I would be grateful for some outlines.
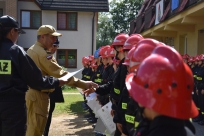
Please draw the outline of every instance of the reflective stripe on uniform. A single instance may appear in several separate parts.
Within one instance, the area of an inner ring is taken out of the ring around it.
[[[127,109],[127,103],[122,103],[122,109]]]
[[[199,110],[200,110],[200,108],[196,108]]]
[[[90,76],[84,75],[85,78],[90,79]]]
[[[194,78],[197,78],[197,75],[193,75]]]
[[[101,83],[102,81],[102,79],[95,79],[94,82]]]
[[[101,76],[99,75],[101,74],[97,74],[97,77]]]
[[[10,75],[11,73],[11,60],[0,60],[0,74],[5,74]]]
[[[135,117],[130,115],[125,114],[126,123],[127,122],[133,124],[135,123]]]
[[[202,80],[202,77],[197,77],[197,80]]]
[[[200,112],[202,113],[203,116],[204,114],[204,112]]]
[[[114,87],[114,91],[116,94],[120,94],[120,90],[115,88]]]
[[[139,125],[139,124],[140,123],[135,121],[135,128]]]

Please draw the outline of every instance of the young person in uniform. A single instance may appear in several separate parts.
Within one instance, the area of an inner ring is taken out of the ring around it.
[[[194,117],[198,116],[198,111],[192,99],[193,83],[193,76],[191,71],[189,67],[183,61],[179,53],[174,49],[168,46],[157,46],[153,51],[151,55],[142,61],[136,72],[129,74],[126,78],[126,84],[129,91],[131,97],[137,102],[139,106],[139,110],[145,119],[149,121],[149,126],[147,130],[142,134],[137,131],[135,135],[138,136],[194,136],[194,135],[190,128],[185,125],[187,120]]]

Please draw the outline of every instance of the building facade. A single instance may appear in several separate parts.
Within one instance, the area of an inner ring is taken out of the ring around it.
[[[82,68],[81,59],[83,56],[87,56],[92,54],[96,47],[96,34],[98,18],[98,12],[108,12],[109,10],[108,0],[88,0],[84,1],[62,0],[0,0],[0,15],[10,15],[17,19],[21,28],[27,33],[20,36],[18,40],[18,44],[26,50],[31,46],[37,41],[37,29],[42,25],[51,25],[55,27],[58,32],[62,33],[62,37],[59,37],[60,44],[58,49],[55,55],[57,60],[60,65],[66,68],[71,72]],[[81,74],[75,76],[80,78]]]
[[[182,54],[188,54],[192,56],[199,54],[204,54],[204,0],[145,0],[137,17],[137,18],[130,23],[130,33],[139,33],[146,38],[153,38],[173,47]]]

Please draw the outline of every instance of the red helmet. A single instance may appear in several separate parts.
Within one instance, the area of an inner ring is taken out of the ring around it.
[[[108,45],[105,46],[101,49],[100,50],[99,54],[100,54],[102,58],[106,58],[108,54],[108,52],[107,52],[109,48],[112,48]]]
[[[88,58],[87,56],[82,58],[82,63],[84,66],[88,64],[90,64],[89,56]]]
[[[93,62],[92,61],[94,60],[94,56],[92,55],[89,56],[89,61]]]
[[[115,48],[108,48],[107,53],[107,57],[114,57],[115,56],[114,49]]]
[[[201,54],[199,57],[199,61],[203,61],[204,59],[204,54]]]
[[[141,62],[147,57],[151,54],[155,47],[164,45],[162,44],[158,41],[153,39],[147,38],[145,39],[144,39],[139,42],[138,43],[137,48],[134,52],[132,57],[130,61],[130,67],[129,71],[132,72],[136,70]]]
[[[90,66],[91,68],[95,69],[99,66],[97,65],[96,65],[93,61]]]
[[[184,59],[188,59],[190,56],[187,54],[183,54],[185,55],[182,55],[183,60]]]
[[[133,54],[136,49],[136,46],[134,47],[130,50],[125,58],[125,59],[124,63],[121,64],[125,65],[129,66],[130,64],[130,59],[132,58]]]
[[[189,57],[188,60],[188,62],[194,62],[195,61],[195,57]]]
[[[123,46],[126,40],[128,39],[129,35],[127,34],[122,33],[117,35],[112,43],[112,46]]]
[[[125,42],[123,48],[123,50],[130,50],[133,46],[137,45],[137,44],[140,40],[145,39],[139,34],[132,34]]]
[[[196,55],[195,60],[195,61],[199,61],[199,56],[201,55]]]
[[[168,46],[157,46],[149,57],[146,58],[140,65],[136,73],[132,73],[127,76],[126,81],[126,85],[131,97],[136,101],[143,106],[161,114],[171,117],[181,119],[187,119],[195,117],[198,115],[198,111],[192,99],[192,94],[194,82],[193,77],[191,70],[183,61],[179,53],[174,49]]]
[[[114,56],[113,63],[118,65],[120,62],[120,60],[115,58]]]

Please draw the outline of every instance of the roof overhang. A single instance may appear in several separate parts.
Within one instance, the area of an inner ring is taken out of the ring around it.
[[[163,36],[170,37],[176,37],[178,32],[194,32],[196,28],[195,29],[195,25],[200,24],[204,24],[204,2],[201,2],[196,5],[187,9],[182,12],[178,14],[151,28],[142,32],[141,35],[143,35],[145,37]]]
[[[42,10],[47,10],[70,11],[75,11],[92,12],[109,12],[109,5],[108,0],[85,0],[87,1],[81,0],[35,0],[35,2],[41,9]]]

